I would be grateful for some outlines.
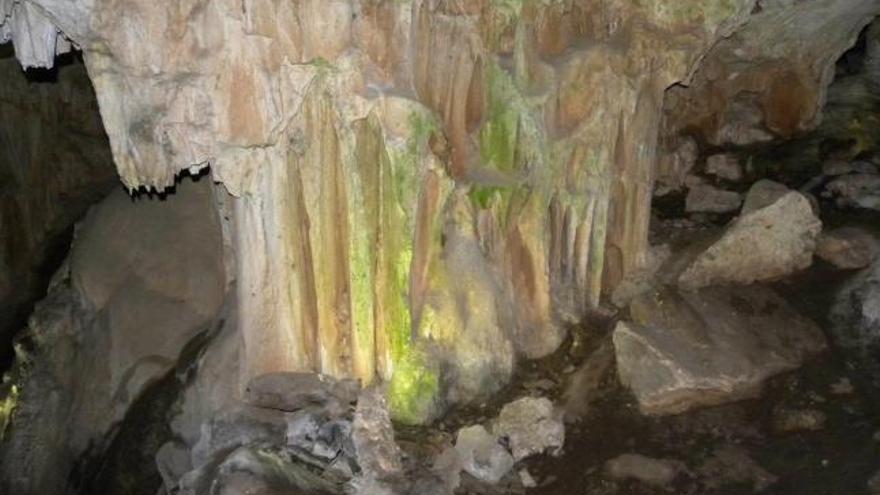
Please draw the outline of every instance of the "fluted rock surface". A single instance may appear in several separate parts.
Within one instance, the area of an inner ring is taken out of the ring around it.
[[[420,422],[450,401],[471,401],[495,389],[510,373],[514,353],[532,357],[547,355],[562,341],[562,323],[579,318],[610,287],[644,263],[658,130],[666,88],[681,81],[701,87],[706,70],[693,75],[701,58],[726,49],[725,36],[766,25],[753,0],[672,1],[524,0],[295,0],[207,0],[169,4],[139,0],[111,2],[30,0],[3,2],[5,36],[13,39],[24,65],[38,65],[67,38],[83,50],[121,178],[127,186],[166,187],[180,170],[211,165],[212,176],[235,195],[229,227],[234,233],[244,383],[267,373],[317,371],[339,377],[390,380],[390,401],[399,418]],[[827,5],[826,16],[854,25],[871,12],[874,1],[813,1],[765,9],[814,13],[814,4]],[[786,131],[812,119],[785,115],[777,127]],[[39,19],[32,31],[20,29],[23,14]],[[784,50],[798,38],[772,39]],[[830,25],[806,24],[814,33]],[[787,24],[782,33],[803,34]]]

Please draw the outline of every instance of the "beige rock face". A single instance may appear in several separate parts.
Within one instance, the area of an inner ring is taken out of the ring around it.
[[[288,2],[211,0],[174,6],[142,0],[111,2],[29,0],[50,23],[83,50],[122,180],[129,186],[166,187],[180,170],[211,164],[212,176],[238,198],[232,204],[240,330],[244,340],[242,384],[267,373],[317,371],[339,377],[390,380],[391,408],[408,421],[424,419],[440,390],[453,390],[444,400],[474,400],[507,375],[512,351],[531,357],[546,355],[562,341],[561,324],[579,318],[605,291],[645,264],[650,200],[665,89],[681,80],[690,83],[698,62],[716,42],[753,19],[754,0],[693,2],[562,0],[543,1],[357,0],[299,0]],[[851,0],[825,8],[843,23],[868,16],[871,2]],[[50,31],[10,30],[24,14],[6,2],[4,24],[17,46]],[[33,56],[21,56],[24,64],[40,64],[52,47],[38,44]],[[465,379],[451,387],[437,370],[450,367]],[[450,231],[459,240],[447,246]]]
[[[163,201],[147,198],[133,199],[120,190],[92,209],[79,229],[69,261],[69,272],[60,272],[48,299],[42,302],[31,319],[28,336],[35,346],[29,354],[19,356],[20,395],[10,434],[0,452],[0,480],[9,485],[0,487],[6,493],[63,493],[73,461],[90,446],[99,445],[145,388],[173,367],[184,345],[201,331],[207,330],[221,306],[226,291],[220,226],[214,209],[213,188],[207,179],[197,183],[182,182],[176,194]]]
[[[821,108],[825,101],[826,90],[834,75],[834,65],[840,55],[854,43],[859,33],[880,11],[880,4],[874,0],[824,0],[804,2],[783,1],[775,2],[761,2],[746,25],[732,36],[718,43],[707,55],[690,86],[670,89],[665,106],[668,133],[675,134],[684,129],[695,131],[709,143],[741,145],[768,140],[776,137],[787,138],[816,126],[821,118]]]

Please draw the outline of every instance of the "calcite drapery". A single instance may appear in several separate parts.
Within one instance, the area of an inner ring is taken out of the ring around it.
[[[213,176],[233,193],[239,303],[245,352],[243,379],[277,371],[312,370],[371,381],[375,376],[390,380],[391,401],[401,418],[416,421],[430,414],[435,397],[467,401],[495,388],[510,374],[513,349],[532,358],[550,353],[561,339],[560,321],[575,319],[630,270],[641,265],[646,247],[652,171],[663,92],[669,85],[688,78],[699,58],[715,41],[743,24],[756,2],[745,0],[696,2],[564,0],[393,1],[389,0],[203,0],[165,4],[140,0],[109,2],[29,0],[0,3],[13,26],[21,5],[34,8],[83,50],[122,180],[130,187],[166,187],[179,170],[211,164]],[[36,33],[12,31],[15,45],[34,39]]]

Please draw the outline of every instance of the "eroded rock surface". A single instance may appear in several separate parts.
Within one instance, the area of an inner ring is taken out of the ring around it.
[[[669,289],[637,298],[629,308],[634,322],[619,322],[613,335],[618,371],[622,382],[634,392],[641,411],[647,414],[675,414],[695,407],[717,404],[753,396],[759,392],[764,381],[775,374],[797,368],[802,362],[825,348],[825,339],[820,329],[812,322],[796,313],[778,296],[768,289],[751,286],[746,288],[704,288],[697,292],[679,292]]]

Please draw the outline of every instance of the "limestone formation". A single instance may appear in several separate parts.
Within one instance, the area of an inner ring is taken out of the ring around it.
[[[824,335],[815,324],[794,311],[778,296],[768,289],[751,286],[739,289],[704,288],[697,292],[679,292],[669,289],[637,298],[629,308],[634,322],[619,321],[613,335],[619,376],[622,382],[632,390],[643,414],[676,414],[695,407],[719,404],[757,395],[766,379],[778,373],[797,368],[802,362],[825,348]]]
[[[562,341],[561,323],[579,319],[607,288],[644,263],[657,132],[665,88],[691,76],[698,61],[715,42],[745,24],[755,2],[748,0],[697,2],[689,5],[582,0],[453,2],[445,0],[300,0],[284,3],[249,0],[234,4],[221,0],[174,7],[142,0],[106,4],[85,1],[30,0],[2,2],[1,36],[12,41],[24,66],[46,66],[71,44],[81,49],[96,92],[120,177],[128,187],[165,188],[180,171],[211,167],[211,175],[232,193],[240,331],[244,338],[242,383],[269,373],[314,371],[341,378],[391,381],[391,403],[398,416],[421,421],[427,414],[420,404],[447,388],[454,392],[438,401],[470,401],[488,392],[484,386],[505,381],[508,359],[481,362],[474,353],[496,337],[529,358],[548,354]],[[448,229],[468,233],[470,248],[443,246]],[[454,307],[462,293],[482,304],[477,312]],[[477,268],[481,285],[457,284],[455,278]],[[448,365],[468,378],[460,383],[436,371]]]
[[[813,212],[812,207],[805,196],[797,192],[790,192],[769,206],[741,216],[711,245],[690,263],[678,279],[679,286],[691,290],[715,284],[747,284],[759,281],[773,280],[808,267],[811,263],[822,224]]]

